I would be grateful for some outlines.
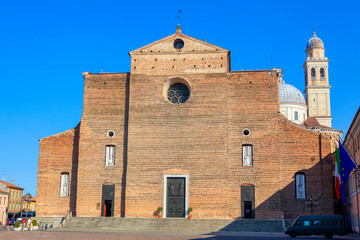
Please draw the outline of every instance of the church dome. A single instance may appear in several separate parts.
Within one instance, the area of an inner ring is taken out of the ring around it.
[[[280,82],[279,85],[280,100],[280,104],[285,103],[294,103],[299,104],[306,105],[306,102],[304,97],[300,90],[293,86],[284,82]]]
[[[307,43],[307,49],[312,48],[324,48],[324,44],[322,40],[316,36],[316,32],[314,31],[312,39],[311,37]]]

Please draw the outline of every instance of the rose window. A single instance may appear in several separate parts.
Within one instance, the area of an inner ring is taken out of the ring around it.
[[[171,85],[168,91],[168,99],[171,103],[176,104],[178,104],[186,102],[190,95],[190,92],[187,86],[181,83],[176,83],[172,85]]]

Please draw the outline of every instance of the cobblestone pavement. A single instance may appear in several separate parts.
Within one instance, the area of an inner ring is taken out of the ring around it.
[[[74,230],[68,231],[60,230],[36,231],[17,232],[13,231],[8,232],[7,233],[3,227],[0,230],[0,240],[10,239],[23,240],[33,239],[39,240],[43,239],[50,240],[111,240],[123,240],[127,239],[136,240],[152,239],[163,240],[239,240],[265,240],[289,239],[291,238],[283,233],[251,232],[226,232],[206,233],[184,232],[142,232],[128,231],[110,232],[102,230],[103,231],[92,231]],[[359,235],[355,234],[351,234],[341,237],[336,235],[333,239],[341,239],[345,240],[352,239],[360,239]],[[324,239],[324,236],[312,236],[310,237],[297,237],[296,239],[306,240],[309,239]]]

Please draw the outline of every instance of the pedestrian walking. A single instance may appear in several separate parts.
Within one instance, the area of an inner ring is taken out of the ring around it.
[[[8,219],[6,221],[6,231],[9,231],[10,229],[11,221],[12,220]]]
[[[22,218],[22,222],[21,220],[22,224],[22,231],[24,231],[26,226],[26,219]]]
[[[11,227],[14,228],[15,219],[13,217],[11,220]]]

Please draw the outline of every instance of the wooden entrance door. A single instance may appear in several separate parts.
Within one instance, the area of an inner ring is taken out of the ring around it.
[[[179,177],[171,177],[167,178],[167,199],[166,216],[169,217],[185,217],[185,178]]]

